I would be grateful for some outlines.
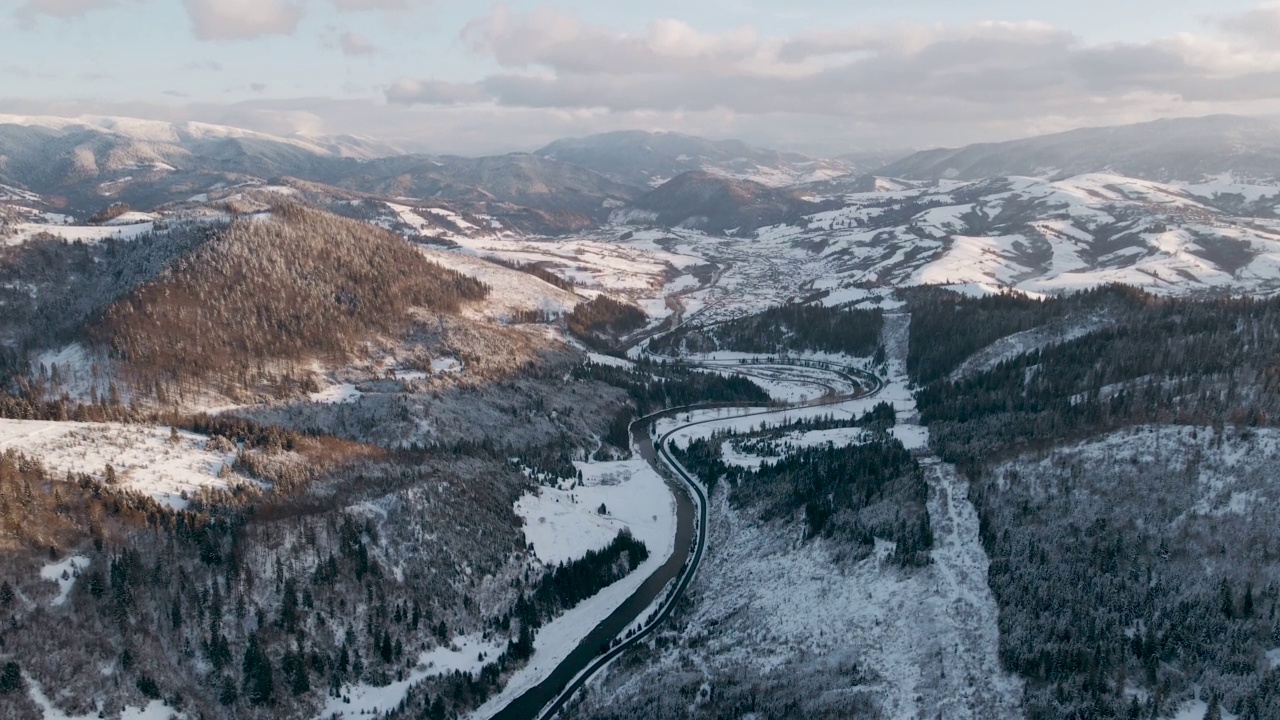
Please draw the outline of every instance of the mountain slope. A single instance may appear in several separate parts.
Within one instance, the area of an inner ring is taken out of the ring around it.
[[[506,155],[479,158],[411,156],[389,158],[363,163],[349,173],[332,181],[338,186],[389,197],[433,198],[449,202],[470,213],[492,215],[503,224],[527,232],[556,234],[594,226],[608,217],[611,208],[639,195],[641,191],[575,165],[530,154],[514,153]]]
[[[233,223],[217,239],[184,258],[152,282],[134,289],[128,297],[110,306],[89,335],[126,365],[134,385],[144,388],[167,382],[228,383],[251,389],[271,361],[297,362],[316,355],[343,357],[378,334],[400,332],[409,323],[411,308],[423,308],[435,313],[455,313],[463,301],[481,299],[488,290],[478,282],[429,262],[404,240],[371,226],[293,205],[281,205],[270,219],[248,218]],[[207,303],[201,299],[213,297],[221,302]]]
[[[703,171],[737,179],[750,180],[774,187],[826,179],[851,172],[857,168],[872,169],[843,160],[814,159],[800,154],[757,148],[736,140],[713,141],[672,132],[619,131],[580,138],[572,138],[555,141],[535,152],[540,157],[568,162],[600,173],[622,183],[641,186],[654,186],[685,172]]]
[[[822,205],[804,199],[797,191],[771,188],[748,180],[737,180],[702,171],[692,171],[681,174],[641,197],[612,216],[613,222],[657,224],[661,226],[694,228],[710,233],[747,233],[759,227],[778,223],[820,210]]]
[[[1219,115],[1199,118],[1171,119],[1117,127],[1091,128],[1001,143],[971,145],[963,148],[930,150],[917,153],[877,170],[877,175],[915,180],[959,179],[966,180],[1004,176],[1040,176],[1058,179],[1086,173],[1105,172],[1148,180],[1196,182],[1225,174],[1244,179],[1280,180],[1280,120]]]

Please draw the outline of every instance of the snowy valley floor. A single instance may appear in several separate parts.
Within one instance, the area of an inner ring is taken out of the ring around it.
[[[856,560],[841,545],[823,540],[803,541],[803,522],[759,523],[749,511],[734,510],[723,491],[712,494],[708,552],[682,610],[671,627],[652,642],[617,660],[604,678],[592,684],[572,718],[695,717],[700,702],[765,717],[778,712],[797,717],[943,718],[947,720],[1001,720],[1021,717],[1022,682],[1001,669],[998,658],[998,608],[987,584],[988,560],[979,538],[977,513],[968,499],[967,482],[949,465],[922,456],[929,487],[928,505],[935,537],[932,565],[906,570],[887,561],[893,546],[880,541],[873,556]],[[675,442],[682,444],[726,426],[748,430],[761,422],[825,414],[858,416],[880,401],[893,403],[901,423],[894,431],[909,447],[923,452],[928,432],[914,423],[915,407],[904,373],[906,315],[886,317],[886,345],[890,353],[885,387],[877,397],[769,416],[742,418],[733,410],[692,413],[661,424],[660,432],[692,420],[720,419],[680,431]],[[859,432],[829,433],[820,440],[858,442]]]

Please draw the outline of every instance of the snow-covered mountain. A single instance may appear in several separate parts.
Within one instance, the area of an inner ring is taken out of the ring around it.
[[[0,200],[12,239],[27,236],[64,214],[83,220],[120,201],[140,211],[185,212],[249,201],[257,208],[281,193],[391,227],[404,215],[390,205],[431,209],[432,241],[517,234],[556,237],[588,231],[606,239],[649,227],[680,231],[721,253],[769,255],[769,263],[794,255],[810,268],[798,275],[827,288],[852,283],[891,285],[939,284],[977,288],[1054,292],[1109,282],[1126,282],[1168,293],[1226,290],[1269,292],[1280,287],[1276,250],[1280,189],[1280,135],[1274,121],[1221,116],[1081,131],[1000,144],[919,153],[868,174],[833,175],[850,165],[671,133],[623,132],[555,142],[539,151],[478,158],[396,154],[377,158],[393,148],[352,141],[277,137],[219,126],[107,118],[32,118],[0,116]],[[734,262],[743,268],[762,261],[744,255]],[[465,223],[435,221],[447,215]]]
[[[631,224],[602,231],[604,235],[635,243],[652,243],[694,254],[731,268],[720,284],[727,297],[735,286],[754,286],[761,307],[826,292],[832,303],[865,296],[866,288],[941,285],[972,293],[993,293],[1008,288],[1049,295],[1118,281],[1170,296],[1230,292],[1269,294],[1280,290],[1280,187],[1222,182],[1174,185],[1105,174],[1089,174],[1054,181],[1024,176],[919,184],[881,181],[878,191],[808,198],[809,212],[762,226],[715,234],[715,218],[663,225],[663,216],[631,208],[614,216]],[[679,216],[700,218],[698,207],[682,207]],[[757,206],[746,203],[759,218],[768,215]],[[769,211],[782,212],[783,204],[777,201]],[[708,308],[722,302],[707,298]]]
[[[937,149],[916,153],[877,170],[878,175],[915,180],[959,179],[964,180],[1016,175],[1058,179],[1088,173],[1104,172],[1163,182],[1198,182],[1225,175],[1248,180],[1280,180],[1280,120],[1221,115],[1197,118],[1171,119],[1117,127],[1089,128],[1001,143],[978,144],[956,149]]]
[[[536,155],[569,162],[595,171],[625,184],[657,186],[685,172],[702,171],[730,178],[755,182],[770,187],[780,187],[823,180],[852,173],[873,171],[879,164],[868,156],[865,164],[848,158],[820,159],[798,154],[758,148],[736,140],[714,141],[672,132],[619,131],[585,137],[558,140],[537,151]]]
[[[637,199],[626,207],[612,214],[611,221],[617,223],[652,222],[663,226],[695,228],[714,233],[737,233],[803,216],[820,208],[819,204],[805,199],[794,189],[769,187],[749,180],[735,179],[704,171],[691,171],[677,176]]]

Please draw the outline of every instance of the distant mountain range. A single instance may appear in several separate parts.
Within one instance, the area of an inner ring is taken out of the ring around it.
[[[916,153],[875,170],[881,176],[924,181],[944,179],[974,180],[987,177],[1026,176],[1060,179],[1080,174],[1102,172],[1161,182],[1200,182],[1212,177],[1230,174],[1239,180],[1280,180],[1280,120],[1220,115],[1186,119],[1169,119],[1118,127],[1090,128],[1002,143],[972,145],[957,149],[936,149]]]
[[[797,154],[756,148],[737,141],[713,141],[672,133],[623,132],[555,142],[537,151],[476,158],[403,153],[392,145],[357,137],[280,137],[223,126],[104,117],[59,118],[0,115],[0,184],[36,194],[45,206],[82,217],[118,201],[149,210],[184,201],[218,187],[275,184],[290,178],[316,184],[373,196],[439,199],[475,213],[507,217],[528,232],[567,232],[605,221],[613,209],[679,174],[697,170],[778,187],[828,179],[875,167],[874,161],[863,167],[847,159],[816,159]]]
[[[876,166],[861,166],[849,159],[816,159],[799,154],[757,148],[736,140],[713,141],[671,132],[620,131],[581,138],[565,139],[554,142],[535,152],[536,156],[563,161],[589,169],[627,185],[656,186],[686,172],[701,171],[735,179],[747,180],[771,187],[779,187],[829,179],[862,171],[874,170]]]
[[[1153,287],[1177,283],[1208,289],[1241,288],[1271,291],[1280,287],[1270,270],[1280,236],[1280,123],[1272,120],[1221,116],[1082,130],[1016,141],[919,152],[883,165],[873,159],[824,159],[671,133],[619,132],[555,142],[534,152],[471,158],[401,153],[391,146],[359,138],[281,138],[226,127],[106,118],[61,119],[0,116],[0,224],[10,223],[9,238],[24,238],[40,230],[38,212],[121,223],[155,221],[172,212],[244,213],[267,208],[281,193],[435,243],[466,235],[550,235],[643,228],[679,229],[820,255],[835,276],[866,282],[954,284],[1051,292],[1113,279]],[[147,214],[106,213],[102,209],[120,202]],[[99,228],[88,228],[76,237],[99,237]]]

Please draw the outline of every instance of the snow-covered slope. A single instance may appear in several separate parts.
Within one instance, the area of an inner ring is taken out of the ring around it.
[[[235,459],[235,448],[216,448],[206,437],[187,432],[172,434],[170,428],[108,423],[59,422],[0,419],[0,451],[14,449],[41,460],[48,468],[58,474],[71,472],[89,474],[103,480],[109,466],[114,479],[108,480],[128,489],[143,492],[175,508],[185,508],[189,496],[203,488],[226,488],[235,484],[257,484],[253,480],[231,469]]]
[[[1089,128],[1007,142],[973,145],[957,149],[938,149],[916,153],[880,169],[881,174],[915,180],[960,179],[968,180],[1009,175],[1029,175],[1058,178],[1093,172],[1110,172],[1153,180],[1193,182],[1229,171],[1247,178],[1280,179],[1280,122],[1274,119],[1219,115],[1199,118],[1166,119],[1118,127]]]
[[[670,132],[621,131],[586,137],[557,140],[536,152],[540,156],[567,161],[595,171],[624,183],[655,186],[685,172],[702,171],[734,179],[753,181],[771,187],[781,187],[830,179],[855,172],[873,170],[874,166],[841,159],[817,159],[798,154],[758,148],[734,140],[716,141]]]
[[[72,118],[65,117],[0,114],[0,125],[12,125],[63,133],[99,132],[141,143],[182,146],[193,142],[232,139],[250,140],[287,145],[320,155],[361,158],[369,158],[400,154],[400,150],[391,145],[375,140],[350,136],[319,136],[297,135],[286,137],[258,132],[235,127],[199,122],[173,122],[114,116],[83,115]]]
[[[1274,293],[1280,284],[1280,185],[1249,184],[1229,176],[1193,184],[1170,184],[1094,172],[1054,181],[1029,177],[1008,177],[962,182],[945,180],[923,186],[905,183],[877,183],[876,190],[821,198],[824,207],[835,207],[750,233],[721,237],[683,228],[652,230],[640,224],[608,229],[600,234],[631,245],[643,238],[664,237],[663,246],[729,267],[719,286],[701,298],[706,304],[736,306],[742,312],[761,304],[735,296],[737,288],[752,288],[750,296],[766,304],[807,297],[821,290],[842,298],[855,288],[879,286],[945,285],[970,293],[993,293],[1007,288],[1035,294],[1052,294],[1119,281],[1167,295],[1212,292]]]

